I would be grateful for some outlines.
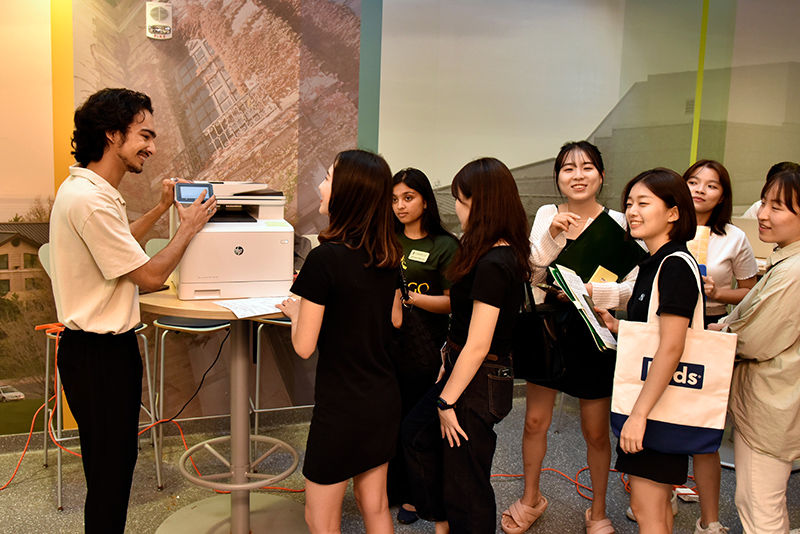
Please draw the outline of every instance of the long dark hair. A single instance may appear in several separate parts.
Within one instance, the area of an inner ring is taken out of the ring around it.
[[[426,206],[421,217],[420,221],[421,231],[430,236],[443,235],[447,235],[453,237],[442,225],[437,202],[428,177],[419,169],[409,167],[398,172],[394,175],[392,181],[394,187],[401,182],[420,194]],[[395,231],[398,233],[403,230],[405,224],[395,217]]]
[[[75,127],[72,139],[73,155],[80,166],[85,167],[90,163],[101,160],[108,142],[106,132],[119,132],[124,143],[127,134],[128,128],[136,116],[141,114],[146,110],[152,114],[153,110],[150,98],[146,94],[123,88],[107,88],[94,93],[75,111],[74,118]]]
[[[362,150],[350,150],[339,153],[336,157],[333,168],[333,179],[328,208],[331,223],[319,235],[319,242],[340,242],[353,249],[364,248],[370,256],[368,266],[374,264],[379,267],[398,267],[402,254],[402,248],[393,231],[393,222],[394,216],[391,206],[392,175],[389,166],[381,156]]]
[[[731,222],[733,206],[731,181],[727,169],[719,162],[715,160],[701,159],[687,169],[683,176],[684,182],[688,182],[697,172],[703,168],[708,168],[713,170],[717,174],[722,190],[722,196],[721,200],[713,209],[711,213],[707,224],[712,232],[718,235],[726,235],[725,226]]]
[[[466,164],[456,175],[451,185],[451,193],[455,199],[468,199],[472,201],[467,224],[458,249],[449,269],[448,278],[455,282],[467,275],[482,256],[486,254],[498,241],[503,240],[509,244],[517,257],[517,268],[525,280],[530,279],[531,269],[529,262],[530,252],[529,229],[524,208],[520,199],[517,186],[511,173],[504,163],[494,158],[482,158]]]

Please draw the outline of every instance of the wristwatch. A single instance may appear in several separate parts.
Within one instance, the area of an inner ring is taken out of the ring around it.
[[[437,405],[438,409],[442,410],[446,410],[453,409],[456,405],[455,403],[451,404],[449,404],[441,397],[440,396],[437,400]]]

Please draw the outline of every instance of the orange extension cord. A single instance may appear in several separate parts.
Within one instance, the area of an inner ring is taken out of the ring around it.
[[[58,351],[60,336],[65,327],[59,323],[51,323],[37,326],[36,325],[35,330],[45,330],[45,334],[55,334],[55,346],[54,367],[57,373]],[[0,491],[6,489],[15,477],[24,458],[28,450],[34,429],[36,418],[46,404],[42,404],[34,414],[26,443],[22,453],[13,473],[10,478],[4,485],[0,487]],[[50,413],[48,424],[48,432],[52,442],[61,449],[77,457],[81,457],[81,454],[75,452],[61,445],[53,434],[52,427],[52,420],[56,410],[56,406],[58,402],[58,396],[57,393],[45,402],[48,403],[55,399],[55,403]],[[151,424],[140,431],[137,435],[140,435],[157,425],[167,422],[172,422],[178,427],[185,450],[189,449],[182,429],[178,422],[169,419],[165,419]],[[304,489],[296,489],[274,486],[266,486],[258,489],[285,491],[297,493],[304,492]],[[189,458],[198,476],[202,476],[193,459]],[[213,490],[218,493],[231,493],[228,491]],[[54,372],[54,391],[56,391],[56,381]]]
[[[579,482],[578,478],[583,471],[588,470],[588,466],[580,469],[576,474],[574,479],[559,470],[551,468],[542,468],[541,472],[551,471],[561,475],[575,485],[577,493],[582,497],[591,501],[592,497],[584,494],[582,490],[593,492],[592,488]],[[42,405],[34,415],[26,444],[21,456],[11,477],[6,484],[0,487],[0,491],[4,490],[15,477],[29,446],[37,415],[45,407]],[[57,370],[58,346],[60,334],[65,328],[59,323],[36,326],[36,330],[45,330],[46,334],[56,333],[55,358],[55,366]],[[155,426],[167,422],[172,422],[178,427],[185,450],[189,449],[182,428],[176,421],[167,419],[158,421],[147,426],[138,433],[138,436]],[[52,420],[56,405],[51,411],[48,429],[51,439],[56,446],[69,453],[79,457],[81,455],[62,446],[55,438],[52,433]],[[273,486],[268,486],[259,489],[284,491],[288,492],[303,493],[305,489],[295,489]],[[493,474],[491,478],[519,478],[525,476],[522,474]],[[620,479],[624,486],[626,492],[630,493],[629,484],[624,474],[620,472]],[[198,476],[202,476],[193,459],[189,458]],[[691,489],[697,494],[696,485],[690,488],[686,486],[674,486]],[[229,491],[214,490],[215,492],[225,494],[230,493]],[[58,403],[55,393],[47,402],[51,401],[55,398]],[[55,390],[55,373],[54,375],[54,392]],[[618,472],[615,468],[610,472]],[[694,480],[693,475],[688,478]]]

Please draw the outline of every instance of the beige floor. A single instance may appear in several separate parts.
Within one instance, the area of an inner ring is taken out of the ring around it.
[[[82,508],[85,491],[82,471],[78,459],[71,457],[64,459],[63,511],[56,511],[56,477],[55,454],[50,453],[50,467],[43,468],[42,439],[38,433],[15,479],[0,495],[0,532],[17,534],[82,533]],[[180,509],[215,495],[213,491],[195,486],[183,478],[175,465],[183,452],[183,443],[175,431],[168,429],[165,454],[164,489],[157,492],[152,446],[145,445],[141,451],[135,474],[126,532],[138,534],[150,534]],[[550,502],[549,509],[530,532],[561,534],[584,534],[583,513],[590,503],[578,494],[573,484],[556,472],[548,471],[542,475],[542,490]],[[576,399],[567,398],[559,433],[551,432],[545,466],[572,476],[585,464],[585,451],[580,432]],[[516,398],[513,412],[496,428],[499,442],[493,466],[495,474],[519,474],[522,469],[520,446],[524,413],[524,399]],[[262,416],[262,427],[266,433],[296,447],[302,456],[308,427],[309,409],[296,409]],[[632,534],[637,531],[635,524],[623,516],[629,500],[617,473],[610,474],[607,512],[619,534]],[[733,502],[735,478],[732,470],[722,469],[721,521],[735,533],[742,532]],[[0,485],[4,484],[13,471],[25,442],[25,436],[0,437]],[[189,445],[226,433],[227,421],[223,419],[187,422],[183,425]],[[494,477],[493,482],[498,510],[505,509],[522,492],[522,479],[509,477]],[[675,524],[675,533],[692,534],[699,511],[699,504],[680,502]],[[344,500],[342,529],[344,533],[364,532],[350,489]],[[788,499],[792,528],[800,527],[800,476],[796,473],[790,478]],[[433,533],[433,525],[422,520],[410,525],[395,525],[398,534]],[[303,489],[303,480],[299,470],[279,484],[289,489]],[[284,491],[271,491],[258,494],[274,495],[302,505],[303,494]],[[580,481],[589,485],[588,473],[582,473]],[[200,465],[200,469],[211,469],[210,465]]]

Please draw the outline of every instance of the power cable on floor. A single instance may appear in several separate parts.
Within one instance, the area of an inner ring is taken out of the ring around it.
[[[54,374],[54,395],[38,408],[33,416],[27,440],[20,457],[10,478],[0,489],[1,491],[7,488],[14,479],[28,450],[34,429],[36,418],[46,404],[55,399],[54,405],[50,412],[47,428],[51,440],[56,446],[70,454],[80,458],[81,455],[60,444],[58,439],[53,434],[52,420],[56,411],[59,395],[56,387],[57,383],[56,379],[60,336],[65,328],[63,324],[56,323],[35,326],[35,330],[45,330],[45,334],[55,334],[54,366],[56,370]],[[182,429],[178,422],[174,421],[197,395],[207,375],[218,361],[225,342],[229,336],[229,331],[220,344],[217,356],[202,376],[199,384],[194,393],[178,412],[171,418],[158,421],[147,426],[136,434],[140,435],[161,423],[172,422],[178,427],[185,450],[189,449]],[[273,486],[267,486],[259,489],[274,490],[290,492],[304,492],[304,489],[295,489]],[[193,459],[190,458],[198,476],[202,476]],[[219,493],[231,493],[221,491],[215,490]]]

